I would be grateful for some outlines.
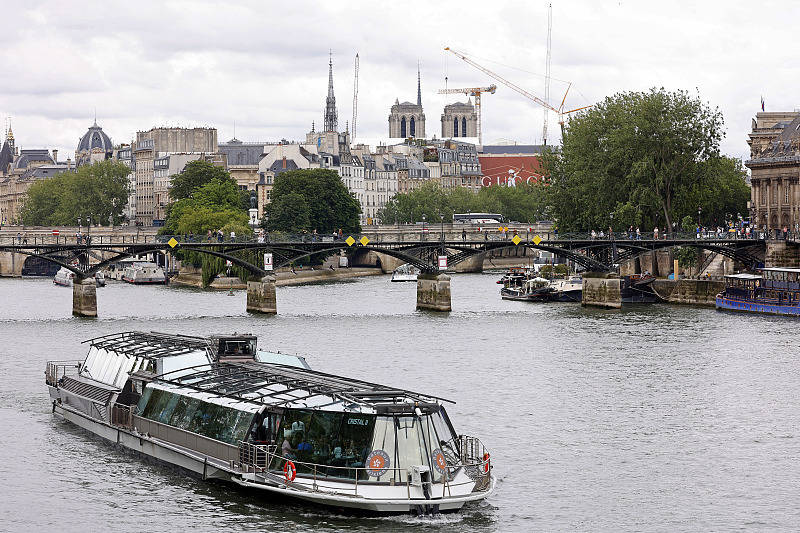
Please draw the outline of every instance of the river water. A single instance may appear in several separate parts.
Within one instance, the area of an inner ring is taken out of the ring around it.
[[[279,316],[250,316],[244,312],[244,295],[166,287],[135,287],[112,282],[98,290],[99,319],[71,318],[71,290],[53,286],[47,279],[0,279],[0,516],[3,531],[404,531],[666,531],[797,530],[800,521],[797,500],[800,490],[800,373],[796,322],[785,318],[729,314],[705,308],[665,305],[635,306],[619,311],[590,310],[571,304],[531,304],[500,300],[494,275],[467,274],[452,277],[453,313],[435,314],[415,311],[415,284],[391,284],[385,276],[332,284],[278,288]],[[83,359],[87,347],[80,342],[94,336],[132,329],[194,334],[249,332],[259,336],[260,346],[304,354],[316,369],[443,396],[458,402],[448,410],[458,432],[479,436],[490,449],[499,487],[487,501],[452,516],[364,518],[273,502],[226,485],[189,478],[165,466],[144,461],[52,416],[43,374],[47,359]]]

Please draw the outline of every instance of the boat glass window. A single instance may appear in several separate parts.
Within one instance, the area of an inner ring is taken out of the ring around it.
[[[358,471],[358,479],[366,479],[367,475],[363,470],[364,462],[371,449],[376,416],[367,414],[287,409],[284,413],[279,429],[280,443],[278,454],[299,463],[309,463],[319,465],[316,472],[317,476],[354,479]],[[314,468],[308,465],[296,464],[299,473],[313,473]],[[274,462],[272,468],[282,468],[284,460]]]

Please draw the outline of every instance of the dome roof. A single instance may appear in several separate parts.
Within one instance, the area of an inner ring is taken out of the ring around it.
[[[113,149],[113,145],[111,139],[105,134],[100,126],[95,122],[88,130],[80,140],[76,152],[89,151],[95,148],[99,148],[104,152],[111,152]]]

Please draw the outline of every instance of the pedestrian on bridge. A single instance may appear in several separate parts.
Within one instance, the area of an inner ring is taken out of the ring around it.
[[[653,231],[653,238],[654,240],[658,240],[659,232],[659,228],[657,227],[655,227]]]
[[[466,229],[464,228],[462,228],[462,241],[466,241],[467,234],[466,233]]]
[[[636,235],[636,240],[641,240],[641,234],[640,229],[637,225],[636,231],[635,229]]]

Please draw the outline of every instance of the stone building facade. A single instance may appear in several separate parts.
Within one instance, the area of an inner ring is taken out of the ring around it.
[[[777,235],[783,227],[795,232],[800,230],[800,112],[761,112],[753,119],[752,128],[748,141],[751,151],[751,158],[744,163],[751,171],[751,191],[750,214],[752,223],[758,228],[767,230],[770,234]]]
[[[443,139],[463,137],[477,137],[477,126],[478,120],[474,105],[473,105],[471,99],[466,103],[458,102],[445,106],[444,111],[441,117],[442,135]]]

